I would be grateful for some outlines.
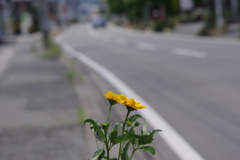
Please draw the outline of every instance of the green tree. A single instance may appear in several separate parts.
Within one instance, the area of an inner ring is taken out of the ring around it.
[[[123,0],[108,0],[107,3],[108,1],[109,8],[111,13],[116,14],[123,14],[125,11],[124,4]]]

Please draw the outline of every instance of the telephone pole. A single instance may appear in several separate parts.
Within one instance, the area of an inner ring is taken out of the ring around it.
[[[231,0],[231,1],[232,15],[235,16],[239,15],[238,14],[238,0]]]
[[[224,24],[223,21],[224,23],[223,18],[223,13],[222,4],[222,0],[215,0],[215,13],[216,17],[215,15],[216,19],[216,22],[217,28],[222,29]]]
[[[40,10],[39,14],[40,18],[39,16],[40,20],[40,25],[41,23],[40,27],[42,34],[43,39],[43,43],[46,50],[49,46],[49,23],[48,19],[49,17],[48,12],[49,14],[48,10],[49,12],[48,8],[49,4],[48,6],[48,0],[41,0],[40,2],[39,0]]]

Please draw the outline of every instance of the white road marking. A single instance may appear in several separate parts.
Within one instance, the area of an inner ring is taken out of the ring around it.
[[[0,76],[2,75],[8,66],[10,61],[14,55],[15,53],[13,49],[11,48],[7,48],[5,49],[4,49],[0,55]]]
[[[154,51],[156,49],[155,45],[148,43],[140,42],[139,41],[136,45],[137,48],[150,51]]]
[[[146,35],[150,36],[152,36],[148,38],[154,38],[164,40],[178,41],[185,42],[190,42],[208,44],[227,45],[229,45],[240,46],[240,42],[238,40],[234,40],[225,38],[209,38],[193,36],[189,36],[177,34],[167,34],[163,33],[145,32],[141,32],[131,29],[124,28],[118,27],[111,25],[108,26],[109,30],[110,30],[117,33],[139,37],[146,38]]]
[[[207,53],[200,51],[186,49],[180,48],[176,48],[174,51],[175,54],[179,55],[192,57],[199,58],[206,58],[207,57]]]
[[[162,137],[165,141],[172,149],[178,156],[181,160],[204,160],[204,158],[184,139],[158,114],[153,108],[136,93],[126,84],[110,71],[104,67],[88,57],[82,53],[76,50],[68,44],[64,42],[60,43],[63,44],[64,49],[70,54],[75,57],[80,61],[93,69],[97,72],[113,86],[121,93],[124,94],[129,97],[133,97],[138,101],[147,106],[147,109],[138,111],[144,116],[148,123],[150,123],[152,127],[158,129],[158,128],[163,130],[163,132],[157,134]]]
[[[121,38],[117,38],[115,42],[115,43],[119,45],[123,45],[127,44],[127,40]]]

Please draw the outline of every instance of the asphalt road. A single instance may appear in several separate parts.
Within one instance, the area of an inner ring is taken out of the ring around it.
[[[104,29],[93,29],[89,24],[83,24],[72,28],[64,33],[64,41],[77,50],[80,51],[112,72],[131,88],[157,111],[205,160],[240,160],[240,41],[209,38],[185,37],[181,35],[171,35],[144,33],[137,31],[132,31],[111,26]],[[174,152],[168,151],[168,148],[160,146],[165,144],[155,144],[162,160],[173,160],[181,159]],[[190,153],[181,153],[187,155]],[[160,129],[164,129],[159,126]]]

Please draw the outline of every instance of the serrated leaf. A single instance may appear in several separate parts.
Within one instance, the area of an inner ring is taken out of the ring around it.
[[[152,143],[153,139],[153,135],[151,134],[147,135],[140,135],[138,138],[138,145],[144,145]]]
[[[136,134],[135,133],[133,126],[130,130],[131,135],[132,134]]]
[[[116,125],[113,131],[109,134],[109,138],[112,144],[113,142],[114,141],[118,134],[118,125]]]
[[[131,123],[135,122],[138,118],[142,118],[143,117],[139,114],[135,114],[128,118],[128,121],[132,122]]]
[[[104,135],[102,130],[98,125],[96,133],[99,134],[100,137],[105,141],[106,141],[105,135]]]
[[[151,146],[143,146],[138,149],[142,149],[142,150],[151,152],[153,156],[155,153],[156,153],[154,148]]]
[[[144,121],[141,132],[142,135],[145,135],[147,131],[147,127],[145,119]]]
[[[119,143],[130,140],[137,138],[139,136],[132,134],[125,134],[121,135],[117,137],[116,138],[114,142],[114,145],[118,143]]]
[[[105,151],[104,149],[100,149],[96,151],[92,157],[92,159],[90,160],[100,160],[104,157]]]
[[[130,144],[130,140],[127,144],[126,142],[126,145],[125,145],[121,154],[121,159],[124,160],[129,160],[128,151]]]
[[[115,125],[120,126],[122,129],[123,127],[123,122],[119,122],[121,123],[115,123]]]
[[[151,134],[155,134],[157,132],[162,132],[162,130],[158,129],[156,129],[152,131]]]
[[[104,142],[105,138],[103,139],[99,134],[98,132],[95,132],[95,137],[101,142],[105,143],[105,140]]]
[[[105,140],[105,137],[101,128],[102,127],[97,125],[97,124],[98,123],[91,119],[87,119],[84,121],[84,125],[85,123],[89,123],[93,125],[93,127],[95,134],[96,138],[100,140],[101,141],[99,138],[99,137],[103,140]]]

